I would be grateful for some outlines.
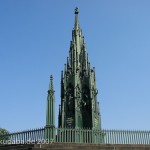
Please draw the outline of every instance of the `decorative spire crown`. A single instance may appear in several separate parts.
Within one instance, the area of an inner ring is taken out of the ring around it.
[[[78,16],[79,10],[78,12],[78,7],[76,7],[75,10],[74,15],[75,13],[75,20],[74,29],[76,30],[80,29],[79,25]]]
[[[53,77],[54,76],[50,75],[50,82],[49,87],[49,91],[53,91]]]
[[[75,14],[78,14],[79,13],[78,8],[77,6],[75,9]]]

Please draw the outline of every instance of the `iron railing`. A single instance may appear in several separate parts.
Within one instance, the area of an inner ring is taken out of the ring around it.
[[[102,131],[104,135],[104,143],[109,144],[150,144],[150,131],[146,131],[130,130],[102,130]]]
[[[106,129],[100,130],[80,129],[68,129],[58,128],[54,128],[55,138],[48,141],[45,136],[46,132],[45,128],[39,128],[41,129],[37,129],[19,132],[12,133],[4,135],[0,135],[0,144],[18,144],[19,142],[22,144],[29,143],[31,144],[41,142],[62,142],[81,143],[94,143],[113,144],[150,144],[150,131],[146,131],[120,130],[104,130]]]
[[[28,130],[20,132],[16,132],[8,134],[2,135],[0,135],[0,144],[29,144],[27,143],[31,144],[39,142],[41,139],[41,141],[45,139],[44,137],[45,133],[45,128],[37,128],[39,129]]]
[[[67,129],[60,128],[56,129],[56,140],[54,141],[59,142],[64,142],[79,143],[104,143],[104,135],[102,131],[103,130],[98,130],[82,129]]]

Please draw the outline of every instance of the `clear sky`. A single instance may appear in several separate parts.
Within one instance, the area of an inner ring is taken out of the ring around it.
[[[18,131],[40,127],[44,127],[46,118],[46,100],[50,74],[53,74],[56,99],[56,108],[57,112],[60,101],[60,75],[69,52],[69,46],[71,38],[71,34],[74,23],[74,9],[77,5],[79,9],[79,21],[85,37],[86,44],[90,59],[91,65],[96,67],[97,85],[99,92],[98,99],[100,103],[102,122],[102,128],[109,129],[131,129],[150,130],[150,41],[150,0],[0,0],[0,127],[5,128],[10,131]],[[56,120],[58,118],[56,112]]]

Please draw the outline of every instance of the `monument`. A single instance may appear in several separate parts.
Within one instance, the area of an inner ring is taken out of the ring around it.
[[[86,46],[82,31],[79,24],[78,17],[79,12],[77,7],[75,10],[75,22],[74,27],[72,31],[72,39],[70,43],[70,47],[69,56],[65,65],[64,69],[61,73],[61,103],[59,106],[58,123],[58,127],[55,126],[55,94],[53,83],[53,78],[51,74],[50,81],[47,98],[46,121],[46,126],[43,128],[12,133],[2,134],[0,136],[0,150],[24,149],[28,150],[35,149],[45,150],[52,149],[92,149],[111,150],[118,149],[141,150],[150,149],[150,131],[122,130],[109,130],[101,129],[101,122],[100,109],[99,104],[97,98],[98,91],[96,87],[96,81],[95,68],[91,68],[87,52],[86,51]],[[48,139],[48,143],[41,144],[41,141],[47,142]],[[35,142],[34,144],[30,144],[30,142]],[[18,143],[19,140],[22,143]]]
[[[78,128],[97,129],[101,129],[100,115],[100,111],[99,104],[97,100],[97,97],[98,91],[96,87],[96,83],[95,68],[91,68],[87,52],[86,51],[86,46],[83,34],[79,24],[78,18],[78,14],[79,12],[77,7],[75,10],[75,20],[74,27],[72,31],[72,39],[70,43],[69,57],[67,59],[67,64],[65,64],[64,71],[61,72],[61,104],[59,107],[58,127],[65,128]]]
[[[64,66],[64,71],[61,71],[61,104],[59,105],[58,124],[58,128],[65,129],[87,129],[91,131],[96,130],[101,131],[101,122],[100,107],[97,98],[98,91],[96,86],[96,82],[95,67],[91,68],[90,63],[86,49],[86,43],[79,24],[78,15],[79,13],[78,8],[75,8],[75,20],[74,27],[72,31],[72,39],[70,43],[69,57],[67,57],[67,62]],[[55,98],[53,86],[53,76],[50,77],[50,82],[47,99],[46,123],[46,138],[51,139],[55,139]]]

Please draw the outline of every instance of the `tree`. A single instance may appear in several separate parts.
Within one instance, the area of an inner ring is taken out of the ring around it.
[[[1,128],[0,129],[0,141],[4,140],[8,140],[9,138],[7,135],[10,133],[5,129]]]

